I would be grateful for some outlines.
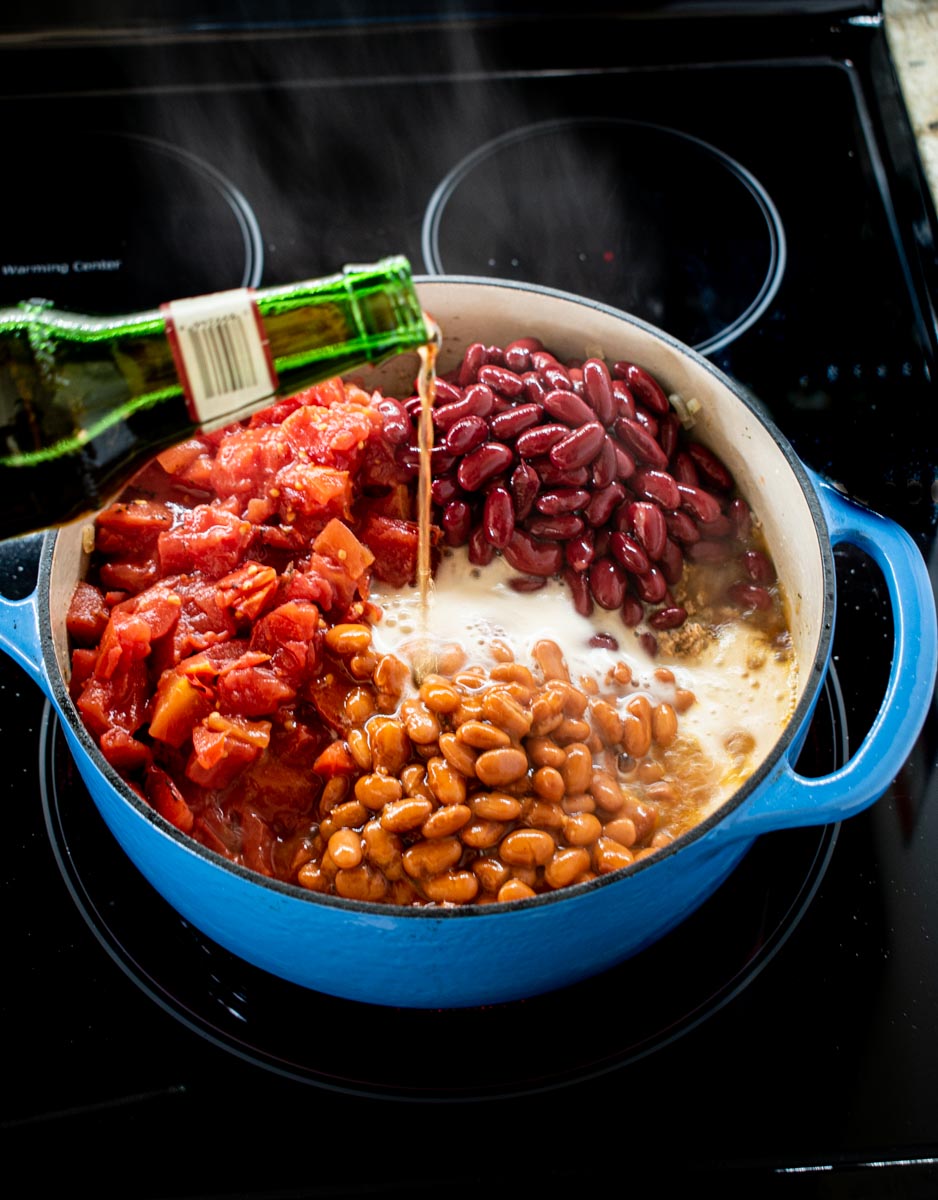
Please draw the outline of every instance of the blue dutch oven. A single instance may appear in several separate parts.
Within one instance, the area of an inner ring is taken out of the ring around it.
[[[646,324],[605,306],[547,289],[469,278],[437,278],[420,283],[421,300],[446,335],[440,369],[446,371],[469,341],[497,344],[535,334],[563,358],[597,354],[640,362],[672,392],[699,403],[694,433],[726,462],[762,525],[786,593],[800,680],[796,711],[768,758],[722,807],[665,849],[619,872],[527,901],[462,908],[397,908],[324,896],[262,878],[227,861],[180,834],[136,795],[107,764],[81,722],[68,694],[69,655],[64,620],[72,591],[85,566],[80,524],[44,536],[37,588],[27,599],[0,603],[0,644],[50,697],[79,770],[108,827],[144,876],[184,917],[215,941],[258,967],[308,988],[364,1002],[405,1007],[459,1007],[512,1000],[550,990],[603,971],[658,939],[702,904],[735,868],[758,835],[781,828],[837,822],[866,808],[886,790],[909,756],[932,701],[936,675],[936,607],[925,564],[903,529],[849,500],[802,465],[784,438],[740,390],[705,359]],[[794,768],[829,664],[835,615],[834,545],[850,542],[871,556],[884,575],[893,613],[893,659],[879,713],[862,744],[841,768],[822,778],[802,778]],[[363,381],[408,395],[416,364],[398,359]]]

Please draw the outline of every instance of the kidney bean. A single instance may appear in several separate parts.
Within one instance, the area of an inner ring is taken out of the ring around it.
[[[670,407],[667,395],[654,377],[641,367],[631,362],[620,361],[613,364],[613,374],[624,381],[634,396],[643,404],[654,412],[661,414],[667,413]]]
[[[469,504],[461,500],[454,500],[447,504],[442,513],[441,522],[447,544],[457,546],[465,544],[471,534],[472,514]]]
[[[620,417],[615,423],[614,429],[617,436],[624,444],[626,448],[635,458],[651,467],[663,470],[668,467],[668,459],[654,438],[638,421]]]
[[[631,481],[630,486],[640,498],[660,504],[662,508],[670,510],[677,509],[681,503],[681,495],[676,482],[668,472],[651,468],[642,468],[637,470]]]
[[[509,440],[539,422],[542,416],[541,406],[535,403],[530,403],[510,407],[492,418],[490,422],[490,428],[493,437],[498,440]]]
[[[530,593],[541,589],[546,586],[547,581],[547,577],[519,576],[513,576],[508,581],[508,585],[514,591],[521,593]]]
[[[622,532],[612,532],[609,541],[610,551],[618,562],[630,572],[637,575],[643,574],[651,568],[651,561],[642,546],[633,538]]]
[[[682,506],[700,521],[713,521],[722,515],[719,502],[709,493],[697,486],[686,484],[678,483]]]
[[[626,591],[626,575],[620,564],[611,558],[604,557],[594,561],[588,570],[589,586],[596,603],[608,610],[619,609],[624,602]]]
[[[514,531],[515,525],[514,509],[510,493],[503,487],[497,486],[488,490],[483,509],[483,527],[486,537],[496,548],[501,549],[508,543]]]
[[[613,393],[616,403],[616,417],[622,417],[627,419],[634,420],[636,412],[636,406],[634,397],[627,387],[621,380],[613,379],[612,383]]]
[[[470,415],[460,419],[450,426],[442,443],[448,452],[455,456],[461,456],[470,452],[487,440],[489,436],[489,427],[486,421],[480,416]]]
[[[568,434],[569,430],[567,426],[559,424],[543,424],[520,433],[515,442],[516,452],[523,458],[532,458],[539,457],[545,454],[558,442]]]
[[[556,356],[551,352],[541,347],[540,349],[532,351],[531,358],[532,368],[539,372],[549,367],[561,365]]]
[[[587,572],[581,572],[572,568],[566,568],[562,576],[570,590],[575,610],[581,615],[588,617],[592,614],[594,606],[592,594],[590,590]]]
[[[402,402],[402,406],[409,418],[418,419],[421,410],[423,401],[419,395],[415,395]]]
[[[499,442],[487,442],[474,450],[461,461],[457,473],[457,478],[460,485],[467,492],[477,491],[485,484],[510,466],[514,458],[512,449]]]
[[[574,537],[582,533],[585,528],[585,521],[573,513],[564,513],[553,516],[546,516],[528,519],[527,530],[536,537],[563,540]]]
[[[572,470],[589,465],[598,454],[606,436],[603,426],[594,421],[583,425],[554,445],[549,452],[550,461],[557,467],[563,470]]]
[[[734,535],[738,541],[745,541],[749,538],[752,528],[752,516],[751,511],[746,501],[738,497],[730,502],[726,513],[733,526]]]
[[[442,406],[462,399],[462,389],[454,383],[441,376],[437,376],[435,383],[435,406]]]
[[[478,370],[477,378],[479,383],[484,384],[500,395],[513,399],[520,395],[524,389],[524,382],[521,376],[503,366],[491,365],[486,364]]]
[[[595,414],[587,403],[571,391],[565,391],[554,389],[545,395],[543,403],[545,411],[556,420],[570,427],[575,428],[590,423],[595,423]]]
[[[590,637],[588,644],[593,647],[609,649],[614,651],[619,649],[619,644],[617,640],[613,635],[603,632],[598,632]]]
[[[661,509],[655,505],[646,501],[635,501],[628,505],[628,514],[630,526],[635,536],[644,548],[650,559],[657,560],[663,552],[667,538],[667,527],[664,515]]]
[[[665,514],[666,522],[669,536],[679,543],[689,544],[700,540],[701,535],[695,522],[686,512],[677,510]]]
[[[542,343],[537,338],[521,338],[510,342],[505,348],[504,355],[505,365],[510,369],[520,374],[529,371],[531,364],[531,353],[535,350],[543,349]]]
[[[503,549],[504,557],[514,569],[523,573],[541,576],[551,576],[559,573],[563,565],[563,550],[559,543],[539,540],[528,533],[516,527],[511,539]]]
[[[693,442],[688,445],[687,452],[697,468],[704,483],[721,491],[729,491],[733,484],[732,477],[723,462],[707,447],[701,443]]]
[[[472,532],[468,540],[468,559],[474,565],[485,566],[493,561],[495,554],[495,547],[489,539],[483,526],[479,525]]]
[[[657,639],[654,635],[649,632],[644,632],[638,636],[639,643],[649,657],[655,657],[658,653],[659,647]]]
[[[520,463],[511,474],[509,488],[513,503],[516,521],[524,520],[532,510],[540,489],[540,479],[533,467],[526,463]]]
[[[657,443],[659,435],[659,422],[647,409],[640,405],[637,405],[634,421],[644,429]]]
[[[771,564],[767,557],[762,552],[755,550],[747,550],[741,557],[747,573],[752,581],[765,586],[770,585],[774,582],[775,574]]]
[[[540,514],[548,516],[574,512],[585,507],[590,500],[590,492],[581,488],[561,488],[543,493],[538,497],[535,506]]]
[[[472,343],[467,348],[464,354],[458,370],[457,383],[464,388],[476,381],[478,371],[485,363],[485,347],[480,343]]]
[[[668,584],[673,586],[679,582],[683,574],[684,558],[683,553],[675,542],[667,538],[664,551],[658,560],[658,564]]]
[[[408,440],[412,432],[411,418],[402,404],[398,401],[390,397],[381,397],[374,401],[374,405],[383,416],[383,433],[392,445],[398,445]]]
[[[612,441],[609,436],[605,435],[599,451],[591,466],[591,482],[593,487],[598,490],[603,489],[615,480],[617,476],[617,465],[615,451]]]
[[[447,430],[460,419],[469,416],[488,417],[493,410],[495,403],[494,393],[487,386],[474,384],[468,388],[462,398],[455,402],[433,410],[434,425],[439,429]]]
[[[441,507],[460,496],[460,490],[454,473],[447,473],[434,478],[431,485],[431,497],[434,503]]]
[[[536,403],[542,406],[544,397],[550,389],[535,371],[526,371],[522,376],[525,386],[524,395],[526,400],[530,402]]]
[[[685,484],[699,486],[699,475],[693,461],[686,451],[680,450],[673,456],[670,466],[670,472],[678,484]]]
[[[590,358],[583,364],[582,373],[584,397],[594,410],[600,423],[605,426],[610,426],[617,415],[617,405],[612,386],[612,381],[608,368],[603,360],[596,358]]]
[[[561,469],[554,465],[547,456],[531,460],[531,464],[537,472],[543,484],[548,487],[582,487],[589,482],[589,471],[587,467],[568,469]]]
[[[614,481],[605,488],[595,491],[586,509],[586,520],[592,526],[597,527],[606,524],[610,519],[613,512],[625,496],[625,489],[618,481]]]
[[[594,530],[594,550],[596,558],[605,556],[609,553],[610,535],[611,532],[608,527],[600,527]]]
[[[751,610],[755,609],[768,610],[772,605],[772,598],[770,592],[765,588],[752,583],[739,582],[728,588],[728,593],[733,602],[744,610]]]
[[[648,572],[633,577],[633,585],[639,597],[648,604],[659,604],[665,597],[667,593],[667,582],[661,571],[653,565]]]
[[[677,448],[680,435],[680,422],[675,412],[671,411],[662,417],[659,423],[659,431],[658,440],[665,455],[670,460]]]
[[[448,447],[440,445],[432,447],[430,453],[432,474],[445,474],[456,463],[456,456],[449,452]]]
[[[628,628],[633,628],[641,622],[644,616],[644,609],[642,603],[634,596],[630,595],[626,595],[620,610],[620,615],[624,625]]]
[[[552,389],[573,391],[573,382],[566,367],[559,363],[556,363],[540,368],[540,373],[545,383]]]
[[[670,605],[659,610],[649,617],[649,624],[655,629],[660,631],[679,627],[686,620],[687,614],[685,607],[677,605]]]
[[[572,538],[567,541],[564,548],[565,558],[571,569],[576,572],[581,572],[586,570],[595,557],[594,541],[591,532],[587,530]]]
[[[616,459],[616,476],[621,480],[626,480],[632,477],[636,469],[636,465],[634,460],[627,450],[614,438],[610,438]]]

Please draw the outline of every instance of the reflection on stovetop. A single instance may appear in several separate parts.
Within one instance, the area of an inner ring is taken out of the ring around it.
[[[0,305],[40,294],[67,307],[124,312],[183,292],[296,279],[400,250],[418,269],[517,275],[527,263],[553,286],[590,291],[672,325],[754,394],[808,464],[908,529],[932,563],[936,546],[935,215],[924,201],[881,29],[875,20],[826,16],[707,24],[696,20],[476,21],[326,31],[202,33],[189,38],[0,46],[0,93],[9,220],[0,231]],[[766,837],[740,869],[778,880],[794,864],[794,892],[721,892],[715,925],[704,914],[681,985],[672,994],[625,965],[611,990],[595,984],[470,1023],[382,1021],[379,1009],[287,1002],[276,1038],[254,1035],[253,1016],[276,1009],[277,993],[238,973],[189,929],[166,929],[143,898],[140,917],[154,930],[156,957],[128,939],[127,864],[104,853],[87,872],[95,825],[73,827],[67,788],[58,801],[65,829],[46,829],[39,775],[43,749],[56,745],[39,690],[8,659],[0,659],[0,738],[7,766],[0,787],[11,840],[2,871],[9,971],[1,1008],[10,1046],[4,1102],[4,1151],[59,1179],[94,1145],[117,1147],[143,1165],[133,1184],[103,1167],[98,1195],[389,1194],[391,1181],[456,1197],[491,1190],[660,1184],[661,1173],[718,1179],[721,1194],[762,1195],[863,1194],[927,1195],[938,1187],[938,897],[934,868],[938,731],[933,710],[910,759],[882,801],[838,829]],[[891,616],[883,581],[861,551],[837,549],[836,705],[854,747],[875,715],[888,667]],[[652,262],[673,246],[676,230],[707,242],[691,271],[623,270],[622,248],[640,243]],[[554,171],[577,161],[592,186],[563,191],[512,174],[545,147]],[[193,955],[210,984],[173,1000],[174,970]],[[544,1092],[528,1083],[542,1041],[562,1069]],[[413,1064],[412,1081],[446,1103],[400,1103],[400,1062]],[[693,147],[684,173],[660,146]],[[594,206],[610,193],[623,199],[593,220]],[[657,149],[641,139],[649,127],[665,131]],[[728,306],[726,277],[746,280]],[[721,222],[746,232],[744,253]]]

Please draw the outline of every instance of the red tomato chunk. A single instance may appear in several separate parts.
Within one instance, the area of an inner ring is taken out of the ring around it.
[[[162,454],[138,477],[129,493],[97,517],[91,570],[72,597],[66,623],[73,645],[72,692],[79,711],[109,762],[171,823],[207,846],[263,874],[292,879],[316,828],[324,780],[357,770],[341,738],[342,702],[355,681],[324,676],[324,635],[335,623],[373,620],[368,583],[377,552],[396,581],[407,584],[415,574],[417,537],[408,479],[383,436],[383,417],[361,389],[332,380],[257,413],[249,422],[215,435],[195,438]]]

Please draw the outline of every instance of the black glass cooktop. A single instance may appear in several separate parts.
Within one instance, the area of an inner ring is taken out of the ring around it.
[[[0,36],[4,219],[0,226],[0,305],[40,295],[63,307],[110,313],[144,308],[179,294],[308,277],[398,251],[420,272],[495,275],[577,291],[630,310],[699,348],[755,395],[809,465],[908,529],[932,563],[936,536],[935,225],[875,5],[744,6],[667,5],[614,17],[525,10],[502,16],[415,8],[411,18],[306,20],[285,29],[283,16],[160,28]],[[7,915],[3,1143],[7,1161],[38,1164],[49,1181],[93,1180],[98,1196],[447,1194],[638,1186],[662,1180],[713,1181],[724,1195],[927,1195],[938,1185],[938,901],[935,886],[935,712],[909,761],[879,804],[840,826],[764,837],[708,906],[661,944],[602,978],[538,1001],[460,1015],[389,1013],[295,992],[236,963],[165,909],[111,845],[73,772],[39,690],[5,657],[0,660],[0,739],[9,849],[0,872]],[[858,550],[840,549],[834,666],[805,753],[817,771],[858,745],[877,709],[890,653],[888,601],[877,571]],[[106,1157],[116,1145],[135,1165],[128,1177]]]

